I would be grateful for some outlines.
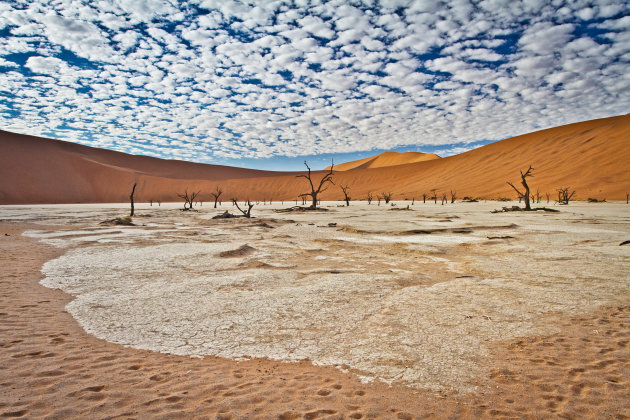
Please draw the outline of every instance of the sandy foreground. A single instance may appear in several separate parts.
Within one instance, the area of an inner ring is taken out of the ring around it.
[[[125,214],[127,207],[115,205],[0,206],[0,416],[34,418],[383,418],[544,418],[630,418],[630,246],[618,246],[630,237],[630,207],[624,204],[572,204],[557,213],[489,213],[505,203],[415,204],[408,212],[404,201],[393,207],[353,203],[349,208],[326,202],[328,212],[276,213],[280,205],[254,207],[254,219],[211,220],[218,212],[206,204],[194,212],[181,212],[176,205],[139,205],[136,226],[103,226],[98,222]]]

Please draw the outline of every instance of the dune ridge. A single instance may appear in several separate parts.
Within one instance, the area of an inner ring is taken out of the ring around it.
[[[374,156],[335,165],[334,169],[338,171],[345,171],[359,169],[364,169],[388,167],[411,163],[420,162],[436,159],[440,159],[440,156],[432,153],[410,152],[403,152],[401,153],[388,151]],[[329,169],[330,167],[325,168]]]
[[[419,198],[435,189],[439,195],[455,190],[459,197],[467,196],[491,199],[516,196],[505,181],[518,182],[519,170],[534,166],[534,178],[529,182],[533,193],[540,192],[544,198],[546,192],[553,198],[558,187],[570,187],[576,190],[578,199],[584,200],[588,197],[611,200],[624,200],[630,187],[630,118],[630,114],[571,124],[539,131],[496,142],[461,154],[445,158],[379,167],[362,167],[368,160],[352,170],[339,171],[335,175],[336,182],[350,185],[352,199],[365,199],[366,193],[392,192],[395,200]],[[139,201],[179,201],[177,194],[187,189],[201,191],[200,201],[209,201],[211,192],[219,185],[224,191],[223,199],[280,200],[296,200],[299,194],[306,192],[305,180],[295,177],[301,172],[273,172],[159,159],[98,149],[71,143],[0,131],[0,204],[18,204],[126,202],[134,181],[138,184],[135,197]],[[325,200],[340,200],[343,196],[339,188],[332,187],[320,197]]]

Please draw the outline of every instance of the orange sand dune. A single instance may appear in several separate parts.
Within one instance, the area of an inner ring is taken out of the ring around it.
[[[399,152],[385,152],[378,155],[362,159],[335,165],[334,169],[338,171],[344,171],[356,169],[362,169],[386,167],[431,160],[440,158],[438,155],[429,153],[411,152],[397,153]]]
[[[577,191],[576,198],[625,199],[630,188],[630,114],[567,125],[540,131],[497,142],[456,156],[393,166],[362,168],[335,173],[336,182],[350,185],[350,192],[354,199],[364,199],[367,193],[393,192],[395,199],[418,198],[434,189],[440,194],[454,190],[459,197],[468,196],[488,198],[516,197],[505,181],[519,182],[519,172],[532,164],[534,176],[530,182],[532,192],[549,193],[553,197],[557,188],[569,186]],[[273,172],[173,161],[130,155],[52,140],[0,132],[0,204],[99,202],[127,202],[131,186],[137,181],[136,201],[178,201],[177,194],[185,189],[201,191],[200,200],[210,201],[210,191],[220,186],[225,193],[221,198],[295,200],[300,193],[307,192],[305,179],[295,177],[297,173]],[[338,187],[332,186],[320,197],[325,200],[339,200],[343,195]]]

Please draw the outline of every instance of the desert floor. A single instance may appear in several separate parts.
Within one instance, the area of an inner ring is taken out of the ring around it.
[[[368,418],[544,418],[630,418],[630,245],[618,245],[630,238],[630,206],[622,203],[550,205],[560,213],[489,213],[507,203],[413,204],[398,201],[395,206],[351,202],[350,208],[324,202],[325,212],[274,212],[294,204],[255,205],[252,218],[212,220],[212,216],[235,208],[224,203],[219,210],[205,203],[194,212],[181,212],[181,204],[137,205],[136,226],[111,226],[98,223],[127,213],[126,205],[2,206],[0,214],[0,416],[36,418]]]

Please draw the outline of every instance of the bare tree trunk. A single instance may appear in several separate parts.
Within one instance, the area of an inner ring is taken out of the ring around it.
[[[426,193],[423,193],[422,197],[423,195],[423,203],[426,203],[426,197],[427,197]]]
[[[323,187],[328,183],[334,184],[332,179],[333,175],[334,162],[332,163],[329,171],[321,179],[316,189],[315,185],[312,179],[311,169],[308,165],[306,161],[303,162],[307,168],[307,174],[296,175],[300,177],[307,179],[311,188],[311,192],[307,193],[301,194],[302,197],[311,196],[312,200],[312,205],[309,207],[314,210],[317,208],[318,200],[317,198],[319,194],[325,191],[329,187]]]
[[[348,193],[349,189],[349,185],[339,185],[344,195],[344,199],[346,203],[347,206],[349,206],[349,201],[350,203],[351,198]]]
[[[131,207],[130,213],[130,217],[133,217],[135,212],[134,209],[134,195],[136,187],[136,183],[134,182],[130,196],[129,195]]]
[[[526,178],[534,176],[530,172],[534,169],[530,166],[524,174],[522,171],[520,172],[521,176],[521,183],[526,191],[523,192],[519,191],[511,182],[506,182],[517,192],[519,199],[519,204],[521,201],[521,199],[525,200],[525,211],[531,211],[530,200],[530,188],[527,183]]]

